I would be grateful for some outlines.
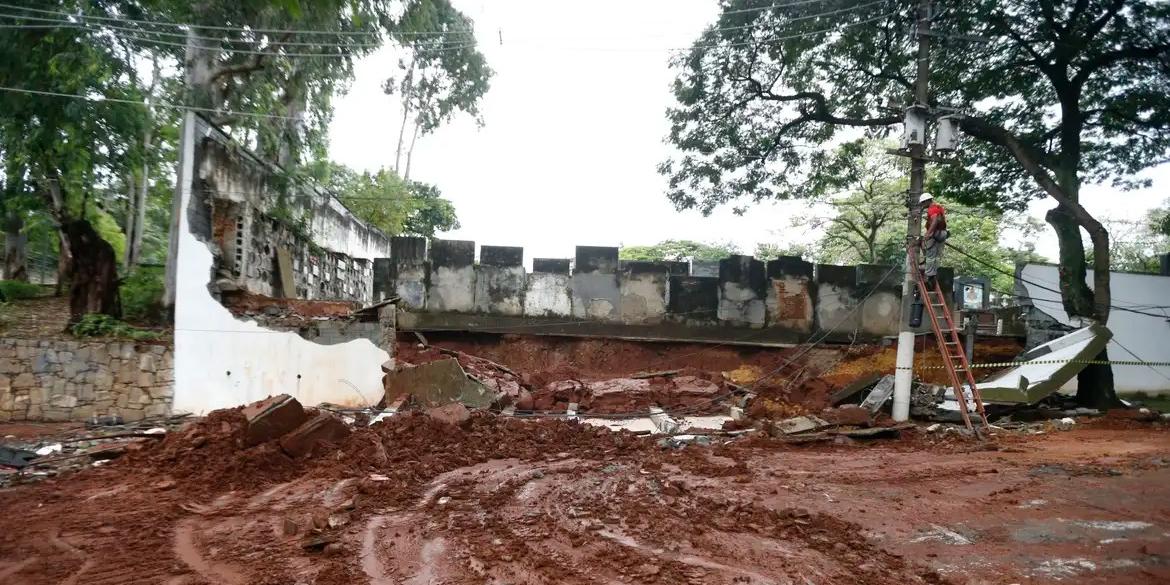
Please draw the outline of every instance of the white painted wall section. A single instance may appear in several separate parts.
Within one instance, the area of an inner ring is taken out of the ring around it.
[[[306,340],[293,333],[273,331],[249,322],[239,321],[211,295],[207,289],[213,261],[210,249],[190,231],[188,209],[192,195],[192,177],[194,170],[194,143],[204,137],[197,130],[197,118],[188,112],[182,128],[187,148],[180,152],[178,193],[180,205],[175,323],[175,380],[174,411],[202,414],[215,409],[243,404],[275,394],[288,393],[308,406],[325,402],[354,406],[368,406],[380,400],[382,392],[380,365],[389,359],[389,355],[368,340],[356,340],[337,345],[323,346]]]
[[[1107,325],[1114,335],[1107,348],[1110,360],[1124,361],[1170,362],[1170,309],[1164,308],[1170,305],[1170,277],[1155,275],[1111,272],[1112,308]],[[1027,264],[1021,271],[1021,279],[1046,287],[1042,288],[1020,281],[1036,308],[1062,323],[1071,324],[1057,293],[1045,288],[1059,290],[1058,266],[1044,264]],[[1117,365],[1113,367],[1116,389],[1120,392],[1170,392],[1170,366]],[[1093,282],[1093,271],[1089,269],[1086,280],[1091,288]],[[1117,308],[1131,309],[1155,315],[1144,315]],[[1065,389],[1076,389],[1075,378]]]

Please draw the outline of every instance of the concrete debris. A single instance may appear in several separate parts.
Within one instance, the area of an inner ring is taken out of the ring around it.
[[[62,444],[58,443],[55,444],[47,445],[37,449],[35,452],[37,456],[47,456],[56,453],[60,453],[63,449]]]
[[[840,390],[836,392],[830,397],[829,404],[835,406],[853,398],[862,392],[871,388],[882,379],[882,375],[878,373],[863,376],[863,377],[849,384]]]
[[[1076,420],[1070,417],[1067,417],[1052,421],[1053,427],[1057,430],[1068,430],[1076,425]]]
[[[775,423],[775,427],[778,432],[788,435],[811,432],[833,426],[831,423],[815,416],[807,415],[782,420]]]
[[[677,435],[665,437],[657,441],[657,445],[664,448],[681,448],[691,444],[700,445],[711,445],[711,437],[706,435],[688,435]]]
[[[893,393],[894,385],[894,376],[887,375],[877,382],[873,389],[862,402],[861,407],[867,410],[871,413],[875,413],[889,400]]]
[[[483,409],[491,407],[503,394],[495,392],[469,377],[456,359],[443,359],[415,366],[407,367],[386,374],[383,378],[385,394],[382,404],[392,404],[403,397],[408,396],[423,409],[459,402],[470,408]]]
[[[453,402],[445,405],[431,408],[425,411],[426,415],[431,418],[440,422],[458,426],[470,420],[471,414],[467,407],[458,402]]]
[[[649,416],[651,421],[660,433],[670,434],[678,431],[681,426],[681,422],[667,414],[662,408],[656,407],[649,407]]]
[[[280,445],[283,451],[292,457],[301,457],[310,453],[321,442],[337,443],[348,436],[352,430],[341,419],[327,412],[318,412],[318,414],[309,420],[281,438]]]
[[[280,394],[255,402],[244,407],[242,412],[248,422],[245,435],[245,446],[250,446],[281,437],[300,426],[305,422],[308,417],[299,401],[286,394]]]

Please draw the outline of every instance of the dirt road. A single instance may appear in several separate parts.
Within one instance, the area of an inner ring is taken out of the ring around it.
[[[417,415],[399,417],[353,434],[345,444],[293,461],[268,444],[239,450],[239,416],[229,413],[215,416],[144,451],[72,477],[0,491],[0,583],[51,584],[167,583],[172,584],[706,583],[877,584],[932,583],[1164,583],[1170,581],[1170,437],[1164,428],[1130,425],[1112,429],[1081,425],[1075,430],[1030,437],[1004,435],[992,446],[916,432],[898,441],[797,446],[751,438],[720,446],[665,450],[647,439],[562,421],[528,421],[481,416],[458,428]]]

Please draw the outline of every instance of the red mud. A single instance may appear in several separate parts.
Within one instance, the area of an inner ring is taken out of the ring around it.
[[[244,449],[240,415],[222,411],[138,453],[75,475],[0,491],[0,583],[57,584],[169,583],[174,584],[604,583],[608,582],[681,583],[901,584],[908,583],[1165,583],[1170,574],[1170,441],[1160,422],[1122,431],[1085,428],[1037,436],[1006,435],[989,445],[966,442],[951,435],[910,433],[896,441],[793,446],[758,437],[716,446],[663,450],[651,440],[561,420],[535,420],[477,415],[457,427],[417,414],[394,417],[299,459],[287,458],[272,443]]]

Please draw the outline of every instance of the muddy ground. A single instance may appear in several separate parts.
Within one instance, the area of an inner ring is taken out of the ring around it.
[[[877,584],[938,583],[1166,583],[1170,579],[1170,435],[1163,425],[1120,421],[1083,422],[1070,431],[1030,435],[1001,433],[992,443],[975,443],[950,434],[909,431],[898,440],[791,445],[764,438],[742,438],[709,447],[660,448],[654,440],[561,420],[524,420],[480,414],[458,428],[417,414],[396,416],[295,461],[270,444],[241,449],[241,414],[221,412],[97,469],[0,492],[0,583],[39,584],[167,583],[172,584],[706,583]]]

